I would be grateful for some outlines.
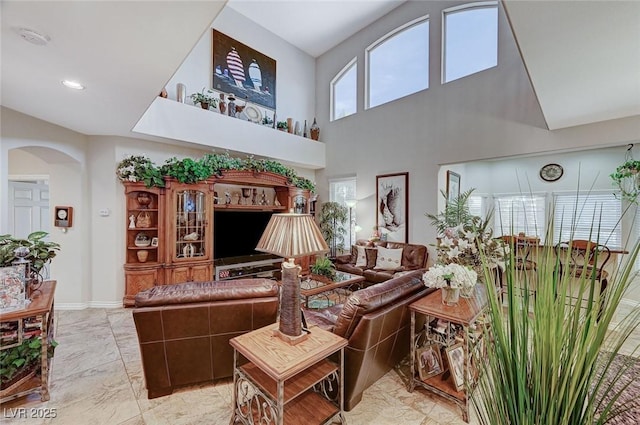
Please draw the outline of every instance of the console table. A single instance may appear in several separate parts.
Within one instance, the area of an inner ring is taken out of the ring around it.
[[[33,291],[30,303],[25,308],[0,314],[0,323],[3,329],[0,340],[0,350],[9,349],[21,344],[25,338],[35,336],[41,340],[40,372],[35,371],[8,388],[0,389],[0,404],[31,393],[40,392],[42,402],[50,399],[48,382],[49,374],[49,365],[48,350],[54,331],[53,323],[54,319],[54,297],[56,281],[44,281],[38,290]]]
[[[348,340],[316,327],[311,328],[309,338],[295,345],[290,345],[275,336],[274,332],[278,327],[278,323],[232,338],[229,342],[234,349],[234,362],[233,413],[230,423],[255,424],[326,424],[336,420],[345,423],[343,412],[343,351]],[[339,360],[337,364],[327,359],[337,351]]]
[[[460,298],[458,305],[454,306],[447,306],[442,303],[441,290],[434,291],[409,306],[411,317],[410,339],[411,347],[411,362],[408,391],[412,392],[415,386],[420,386],[442,397],[452,401],[462,409],[464,422],[469,422],[469,397],[478,379],[471,373],[473,364],[483,358],[482,328],[479,323],[488,303],[485,285],[478,284],[475,288],[475,295],[471,298]],[[416,360],[416,353],[419,348],[435,345],[440,352],[442,370],[437,374],[422,379],[417,375]],[[463,388],[456,387],[451,370],[444,372],[444,356],[442,350],[450,349],[457,344],[461,345],[464,355],[464,369],[462,373],[464,381]],[[421,314],[428,317],[423,330],[416,332],[416,314]],[[444,324],[443,328],[437,328],[437,323]]]

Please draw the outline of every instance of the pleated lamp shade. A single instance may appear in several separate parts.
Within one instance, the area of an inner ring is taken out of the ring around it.
[[[328,252],[329,248],[322,235],[320,230],[310,214],[300,214],[288,213],[286,214],[273,214],[264,232],[257,245],[256,250],[287,258],[295,258]]]

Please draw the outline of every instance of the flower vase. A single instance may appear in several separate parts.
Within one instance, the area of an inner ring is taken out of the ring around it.
[[[470,298],[474,297],[475,293],[475,286],[471,286],[473,287],[464,287],[460,289],[460,296],[464,298]]]
[[[441,287],[442,304],[449,306],[457,306],[460,294],[460,288]]]

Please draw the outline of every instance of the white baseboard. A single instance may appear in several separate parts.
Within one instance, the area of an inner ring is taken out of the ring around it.
[[[115,308],[122,308],[122,302],[116,301],[91,301],[87,303],[56,303],[55,306],[56,310],[82,310],[88,308],[106,308],[110,309]]]

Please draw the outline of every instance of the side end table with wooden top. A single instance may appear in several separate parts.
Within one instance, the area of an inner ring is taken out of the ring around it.
[[[230,343],[234,349],[233,413],[229,424],[257,424],[328,424],[335,420],[346,423],[343,412],[343,378],[344,348],[347,344],[347,340],[332,333],[316,327],[311,327],[309,338],[295,345],[290,345],[273,334],[278,327],[276,323],[231,339]],[[334,363],[328,358],[338,352],[338,362]]]
[[[469,422],[470,391],[474,389],[478,376],[472,372],[483,355],[482,331],[480,323],[488,304],[486,285],[477,284],[475,288],[475,294],[470,298],[460,298],[457,306],[447,306],[442,303],[441,290],[434,291],[409,306],[411,314],[411,342],[410,373],[407,391],[412,392],[415,387],[419,386],[453,402],[461,408],[465,422]],[[417,351],[423,347],[437,346],[439,353],[441,370],[433,374],[423,374],[424,380],[420,377],[416,366],[417,360]],[[464,370],[460,371],[465,385],[456,385],[454,371],[450,370],[446,371],[444,367],[444,352],[456,347],[462,347],[464,355]],[[416,314],[421,314],[427,317],[424,330],[416,331]],[[440,328],[433,325],[437,323],[444,327]]]
[[[0,320],[2,332],[0,332],[0,350],[10,349],[20,345],[28,338],[39,338],[41,343],[40,348],[40,360],[37,369],[14,384],[0,390],[0,404],[25,395],[36,392],[40,392],[41,402],[50,400],[49,391],[49,381],[50,359],[48,355],[49,348],[54,336],[54,298],[56,281],[43,281],[39,288],[33,291],[30,302],[26,307],[16,310],[0,313]]]

